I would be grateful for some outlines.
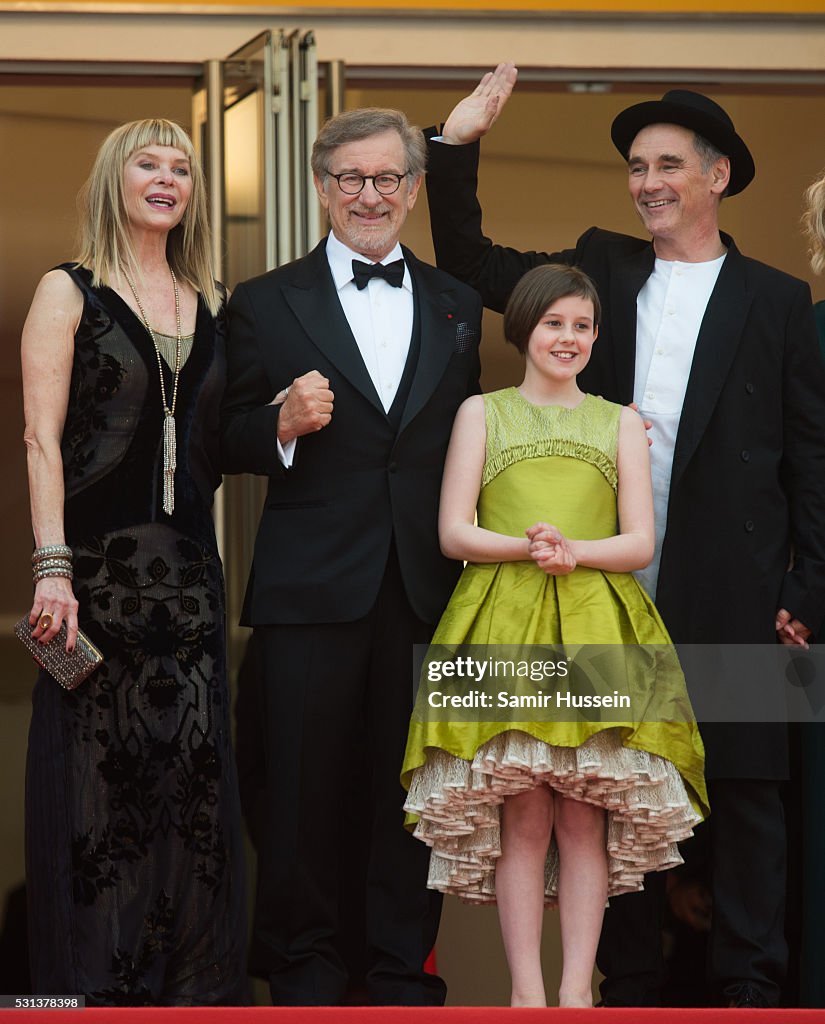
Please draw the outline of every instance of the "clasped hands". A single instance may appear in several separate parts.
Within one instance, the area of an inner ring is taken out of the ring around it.
[[[298,437],[321,430],[331,422],[333,407],[334,395],[329,386],[329,380],[316,370],[312,370],[294,379],[292,384],[280,391],[270,404],[281,406],[278,418],[277,436],[282,445]]]
[[[528,549],[531,558],[546,574],[556,576],[568,575],[576,568],[577,562],[571,551],[568,541],[557,528],[547,523],[539,522],[527,529]]]

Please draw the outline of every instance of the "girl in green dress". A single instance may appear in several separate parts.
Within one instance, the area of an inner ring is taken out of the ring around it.
[[[626,720],[587,717],[576,721],[486,721],[490,714],[450,721],[432,710],[432,685],[422,684],[411,724],[402,778],[410,791],[406,807],[417,836],[432,847],[429,886],[479,902],[496,901],[512,983],[512,1006],[546,1006],[539,956],[544,902],[559,903],[563,958],[559,1006],[592,1006],[591,980],[606,898],[642,887],[643,874],[681,863],[676,845],[707,812],[702,746],[675,654],[657,611],[631,573],[649,563],[654,547],[653,503],[646,432],[638,413],[583,393],[576,384],[598,335],[599,301],[593,282],[577,268],[548,265],[532,269],[516,286],[504,316],[505,337],[527,356],[522,385],[466,400],[457,414],[444,471],[439,522],[440,543],[446,555],[468,562],[434,637],[432,645],[623,645],[616,663],[632,699]]]

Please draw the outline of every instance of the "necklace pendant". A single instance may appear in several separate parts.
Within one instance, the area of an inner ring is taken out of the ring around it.
[[[170,516],[174,510],[174,476],[176,468],[176,433],[174,416],[176,405],[181,365],[181,320],[179,291],[174,271],[169,267],[174,294],[177,333],[176,356],[171,399],[171,403],[167,405],[167,395],[164,380],[163,361],[154,332],[146,316],[144,308],[130,276],[121,264],[121,269],[133,295],[143,323],[153,343],[158,367],[161,399],[162,406],[164,410],[163,437],[163,511]]]
[[[174,476],[176,468],[176,436],[175,419],[172,413],[168,409],[164,415],[163,434],[163,511],[170,516],[174,510]]]

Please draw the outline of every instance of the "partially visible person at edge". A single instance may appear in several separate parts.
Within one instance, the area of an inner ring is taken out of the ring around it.
[[[526,253],[494,244],[483,235],[476,189],[479,138],[492,126],[510,95],[518,74],[511,64],[502,64],[451,112],[439,141],[429,142],[428,198],[437,263],[478,289],[486,305],[500,312],[520,275],[546,261],[580,265],[595,281],[605,306],[598,345],[581,379],[583,389],[624,404],[635,400],[644,418],[651,420],[656,546],[652,564],[638,574],[676,643],[780,643],[804,646],[825,615],[825,372],[816,344],[809,289],[805,283],[740,254],[732,238],[719,230],[720,201],[745,189],[755,174],[753,159],[727,113],[709,97],[680,89],[620,111],[612,123],[611,139],[626,163],[631,201],[652,241],[590,227],[571,250]],[[787,727],[780,722],[747,725],[714,723],[703,726],[711,814],[713,919],[709,950],[709,978],[723,1003],[736,1006],[778,1006],[788,961],[784,930],[786,840],[779,786],[788,773]],[[658,1005],[663,977],[661,938],[663,875],[646,880],[644,893],[618,896],[606,913],[597,962],[603,973],[602,998],[607,1005]]]
[[[805,194],[805,209],[803,217],[803,226],[810,245],[810,261],[814,273],[821,275],[825,269],[825,171],[810,185]],[[814,312],[820,346],[825,354],[825,299],[814,304]]]
[[[33,987],[36,993],[83,993],[89,1005],[226,1005],[246,1002],[244,870],[236,776],[231,743],[226,666],[223,577],[211,515],[213,493],[219,482],[218,413],[225,380],[224,288],[213,280],[203,175],[186,132],[168,120],[148,119],[125,124],[105,138],[82,194],[78,258],[47,273],[39,284],[22,335],[25,429],[34,538],[34,598],[29,619],[37,640],[75,646],[79,626],[103,654],[103,662],[78,689],[66,692],[42,670],[34,689],[26,781],[26,852]]]
[[[355,886],[366,909],[366,991],[372,1005],[438,1005],[446,998],[443,980],[423,969],[438,928],[441,898],[426,889],[427,851],[404,831],[399,775],[413,697],[412,645],[428,642],[461,568],[439,551],[437,529],[439,487],[453,418],[463,399],[478,390],[481,302],[475,291],[419,260],[398,241],[424,175],[426,151],[420,134],[399,110],[371,108],[343,112],[323,125],[312,150],[313,181],[332,228],[312,253],[238,286],[230,304],[229,372],[222,424],[223,469],[269,477],[241,622],[254,627],[262,667],[263,723],[266,766],[251,967],[268,979],[274,1005],[342,1004],[352,980],[343,944],[351,923],[340,920],[342,895]],[[341,874],[340,842],[349,835],[355,801],[358,820],[367,819],[357,847],[366,864],[366,883]]]
[[[801,727],[802,847],[803,868],[802,875],[802,941],[800,971],[800,1002],[802,1006],[825,1008],[825,974],[821,967],[825,941],[825,919],[822,912],[825,907],[825,818],[822,814],[822,781],[825,777],[825,727],[820,723],[811,723]],[[810,246],[809,252],[812,270],[819,275],[825,271],[825,171],[806,189],[803,227]],[[813,306],[820,349],[825,359],[825,301],[818,301]]]

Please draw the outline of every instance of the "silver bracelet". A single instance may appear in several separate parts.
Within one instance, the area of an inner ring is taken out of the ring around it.
[[[62,568],[41,569],[37,568],[33,574],[33,581],[36,583],[45,578],[65,578],[71,580],[73,579],[73,572],[70,566]]]
[[[32,564],[35,565],[48,558],[57,557],[65,558],[71,560],[73,555],[71,548],[64,544],[48,545],[35,549],[31,558]]]
[[[33,571],[39,571],[43,569],[60,568],[71,568],[72,564],[70,560],[66,558],[49,557],[40,561],[33,566]]]

